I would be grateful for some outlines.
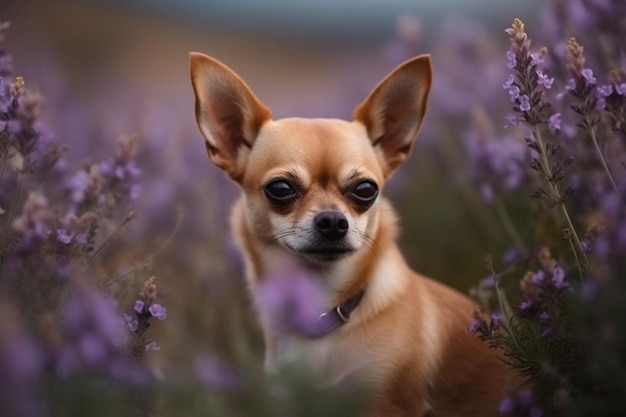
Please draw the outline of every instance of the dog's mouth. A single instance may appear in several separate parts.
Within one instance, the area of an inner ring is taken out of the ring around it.
[[[327,262],[334,261],[347,257],[355,250],[353,248],[345,247],[327,247],[325,248],[306,248],[298,252],[304,255],[315,260]]]
[[[323,246],[308,246],[300,248],[287,247],[292,251],[304,256],[311,260],[319,262],[330,262],[339,260],[349,256],[356,250],[353,247],[344,245],[330,246],[325,245]]]

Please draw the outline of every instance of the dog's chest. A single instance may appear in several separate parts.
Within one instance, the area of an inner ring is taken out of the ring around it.
[[[278,339],[266,357],[266,371],[273,373],[283,366],[295,365],[300,367],[305,366],[319,379],[322,384],[336,384],[363,368],[367,362],[366,357],[366,352],[352,348],[340,337],[335,334],[331,334],[322,338],[310,340],[292,336],[285,336]]]

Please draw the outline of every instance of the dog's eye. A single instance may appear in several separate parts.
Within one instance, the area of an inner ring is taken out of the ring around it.
[[[357,184],[354,188],[352,192],[352,196],[359,201],[364,203],[370,202],[376,198],[378,194],[378,188],[376,184],[371,181],[364,181]]]
[[[281,180],[274,180],[265,186],[264,192],[267,198],[271,201],[277,203],[286,203],[293,199],[297,195],[293,188],[287,181]]]

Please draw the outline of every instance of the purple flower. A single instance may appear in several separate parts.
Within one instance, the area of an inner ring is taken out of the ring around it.
[[[151,341],[145,345],[145,351],[158,351],[160,350],[160,346],[158,345],[156,341]]]
[[[550,314],[546,311],[542,311],[539,315],[538,317],[540,321],[548,321],[550,318]]]
[[[532,53],[530,54],[531,58],[531,65],[533,65],[537,66],[543,64],[544,60],[542,55],[538,53]]]
[[[89,185],[89,173],[84,170],[80,170],[75,174],[70,179],[67,185],[71,193],[72,201],[76,203],[82,202],[84,200],[86,191]]]
[[[501,400],[498,411],[502,414],[508,414],[514,412],[516,405],[515,400],[510,396],[506,396]]]
[[[626,96],[626,83],[622,83],[618,85],[615,85],[615,90],[617,94],[622,96]]]
[[[576,82],[574,78],[569,78],[566,83],[565,86],[565,90],[567,91],[571,91],[575,89],[576,87]]]
[[[513,69],[516,65],[516,60],[515,53],[510,50],[506,52],[507,67],[510,69]]]
[[[472,321],[472,323],[468,326],[468,330],[470,333],[474,333],[481,327],[482,321],[478,318],[477,318]]]
[[[56,234],[57,240],[62,243],[67,245],[71,243],[72,239],[72,234],[67,231],[68,230],[62,229],[57,229]]]
[[[531,308],[533,304],[532,301],[528,300],[525,300],[521,302],[518,307],[520,311],[525,311]]]
[[[239,384],[239,376],[222,361],[214,357],[205,356],[203,357],[198,357],[195,361],[195,367],[198,378],[201,382],[209,388],[227,390],[235,389]]]
[[[561,129],[561,113],[555,113],[554,115],[550,116],[548,125],[549,129],[553,134],[557,132]]]
[[[607,97],[611,95],[613,91],[613,87],[614,86],[606,84],[608,85],[602,85],[597,87],[597,93],[598,97]]]
[[[35,342],[27,333],[26,329],[18,314],[11,309],[3,308],[0,323],[0,388],[0,401],[2,405],[2,415],[12,416],[33,417],[49,415],[41,398],[41,377],[45,374],[43,369],[45,365],[43,353]]]
[[[520,110],[525,112],[530,110],[530,101],[528,96],[527,95],[523,95],[519,97],[520,106]]]
[[[68,300],[62,312],[62,330],[64,335],[65,344],[55,358],[55,368],[59,374],[66,375],[82,369],[86,369],[99,371],[106,370],[109,360],[119,352],[119,348],[123,345],[126,339],[126,334],[112,300],[99,292],[78,292]]]
[[[166,311],[167,309],[159,304],[152,304],[148,309],[152,316],[153,316],[160,320],[165,320],[167,317]]]
[[[583,77],[584,77],[588,84],[594,84],[596,83],[596,79],[593,75],[593,71],[591,69],[587,68],[584,68],[581,73]]]
[[[78,350],[81,357],[85,362],[86,364],[93,365],[100,364],[105,358],[107,356],[109,345],[101,336],[94,332],[87,332],[81,336],[78,342]]]
[[[542,85],[547,89],[551,88],[554,81],[554,77],[551,78],[544,74],[541,70],[537,70],[538,79],[538,83]]]
[[[520,94],[520,88],[514,85],[509,88],[508,92],[510,96],[511,101],[514,102],[518,98]]]
[[[21,121],[19,120],[9,120],[6,126],[8,131],[11,136],[18,136],[22,133],[23,129],[23,125]]]
[[[323,295],[318,281],[314,275],[303,269],[289,268],[265,277],[257,289],[258,293],[258,307],[262,323],[268,328],[280,333],[293,333],[305,335],[312,335],[319,331],[317,324],[318,317],[325,310],[322,306]]]
[[[567,289],[569,288],[569,284],[565,281],[565,272],[563,268],[561,267],[555,267],[555,268],[552,275],[552,283],[557,290]]]
[[[144,301],[140,300],[136,300],[133,308],[137,314],[141,314],[143,311],[145,305]]]
[[[494,312],[494,313],[491,314],[491,322],[492,326],[497,327],[498,327],[503,324],[504,321],[503,320],[504,318],[502,314]]]
[[[511,126],[515,126],[514,127],[518,125],[518,120],[516,115],[511,113],[508,113],[506,117],[506,123],[505,127]]]
[[[116,341],[120,334],[119,317],[116,313],[113,300],[102,294],[94,291],[93,293],[81,294],[75,296],[68,301],[63,311],[63,318],[64,328],[69,332],[78,332],[84,329],[92,329],[102,336],[103,339],[110,341]]]
[[[613,90],[613,86],[611,85],[602,85],[597,88],[596,92],[596,96],[597,100],[596,107],[598,109],[604,109],[606,106],[606,98],[610,96],[612,94]]]
[[[502,86],[503,89],[509,89],[513,84],[515,80],[514,76],[513,75],[509,75],[509,76],[505,82]]]
[[[133,317],[125,313],[122,318],[124,323],[129,329],[129,330],[133,332],[137,330],[138,326],[138,320],[133,318]]]
[[[535,285],[539,285],[543,283],[545,278],[545,272],[541,270],[536,273],[532,275],[532,281]]]
[[[114,168],[114,162],[110,160],[100,162],[99,167],[100,173],[105,176],[108,176],[113,172]]]

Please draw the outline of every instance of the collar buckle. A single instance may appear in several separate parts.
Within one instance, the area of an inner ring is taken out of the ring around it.
[[[338,305],[337,307],[336,305],[335,311],[337,315],[344,324],[348,322],[349,320],[349,316],[347,316],[343,313],[341,309],[342,305]]]

